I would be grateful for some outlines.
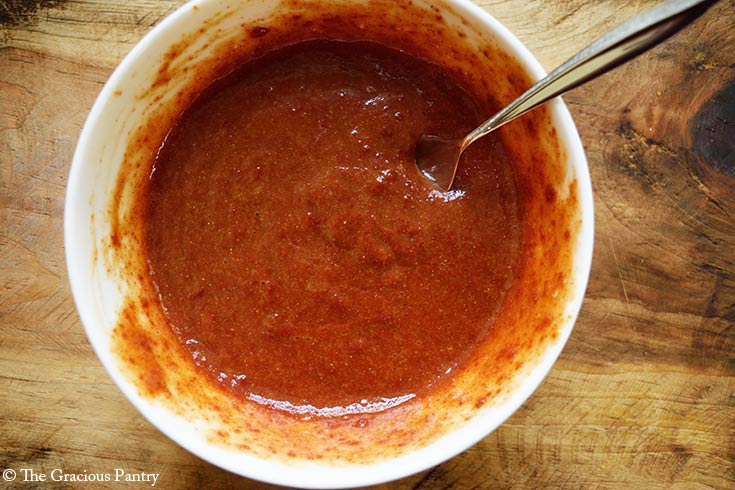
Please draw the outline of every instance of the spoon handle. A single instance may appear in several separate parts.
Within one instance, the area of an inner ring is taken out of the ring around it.
[[[463,141],[463,148],[497,128],[547,101],[572,89],[620,65],[674,34],[704,13],[716,0],[669,0],[631,19],[598,39],[549,74],[499,112],[469,134]]]

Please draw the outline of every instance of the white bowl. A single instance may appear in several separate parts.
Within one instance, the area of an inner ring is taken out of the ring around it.
[[[526,162],[523,184],[534,192],[553,187],[547,209],[528,211],[553,236],[548,241],[541,230],[526,230],[537,249],[537,266],[544,267],[543,257],[561,255],[557,266],[566,275],[563,289],[535,286],[531,271],[525,281],[548,307],[545,312],[526,312],[519,317],[520,323],[539,322],[539,338],[513,344],[511,357],[519,366],[494,380],[485,372],[490,364],[480,360],[473,365],[474,372],[415,413],[407,410],[406,417],[415,425],[421,416],[432,429],[401,445],[400,430],[388,433],[383,449],[375,433],[365,433],[369,441],[362,446],[360,430],[341,434],[356,445],[354,455],[341,446],[316,459],[297,452],[309,422],[287,423],[280,429],[265,419],[253,422],[260,436],[247,427],[239,435],[232,431],[239,406],[225,417],[192,399],[184,388],[172,388],[166,396],[149,392],[121,357],[116,331],[128,301],[139,293],[139,282],[123,264],[136,249],[136,237],[114,236],[115,220],[124,220],[134,206],[125,197],[130,190],[119,185],[122,173],[145,171],[130,162],[137,162],[133,140],[148,121],[157,120],[160,127],[151,133],[161,138],[177,114],[223,65],[213,57],[229,51],[247,53],[254,38],[244,35],[249,27],[269,26],[274,18],[282,19],[292,9],[308,16],[325,6],[332,11],[342,8],[367,8],[363,0],[306,0],[280,3],[274,0],[195,0],[181,7],[150,32],[120,64],[100,93],[83,128],[71,167],[65,207],[65,243],[71,287],[82,322],[95,351],[117,385],[147,419],[178,444],[207,461],[238,474],[276,484],[313,488],[339,488],[376,484],[416,473],[451,458],[492,432],[527,399],[550,370],[570,334],[584,295],[591,262],[593,231],[593,204],[587,163],[573,121],[561,100],[552,101],[526,125],[519,121],[504,128],[504,140],[509,146],[522,131],[554,133],[542,149],[516,148],[520,158]],[[490,46],[483,58],[455,67],[477,83],[495,86],[495,99],[506,104],[518,93],[518,86],[497,77],[508,71],[534,82],[545,74],[533,56],[510,32],[486,12],[467,0],[414,1],[408,11],[434,8],[443,20],[419,21],[396,8],[408,2],[379,0],[382,5],[342,35],[360,38],[370,31],[370,22],[396,22],[393,41],[413,37],[411,29],[433,30],[431,39],[457,35],[477,53]],[[537,178],[550,180],[542,185],[533,179],[534,152],[559,152],[555,169]],[[564,243],[545,216],[554,214],[564,204],[569,209],[570,239]],[[282,441],[273,454],[258,445],[261,440]],[[422,45],[427,57],[442,50],[439,40],[436,45]],[[316,435],[315,446],[327,448],[330,435]],[[166,351],[153,344],[150,353],[157,363]],[[176,370],[181,365],[159,361],[155,369]],[[220,399],[217,393],[207,391],[208,400]],[[476,391],[486,382],[487,396]]]

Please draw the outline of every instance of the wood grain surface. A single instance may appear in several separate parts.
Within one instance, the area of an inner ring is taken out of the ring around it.
[[[580,130],[592,173],[596,210],[595,251],[590,283],[577,326],[560,359],[538,391],[503,426],[466,452],[431,470],[376,488],[396,490],[421,489],[735,489],[735,0],[723,0],[684,32],[644,56],[564,97]],[[148,30],[183,2],[171,0],[0,0],[0,470],[30,468],[43,474],[59,467],[68,473],[125,471],[159,473],[156,488],[268,489],[273,487],[232,475],[189,454],[153,428],[117,390],[92,351],[75,310],[65,271],[62,216],[66,179],[78,134],[97,93],[118,62]],[[605,30],[656,3],[650,0],[483,0],[477,2],[515,32],[549,70]],[[144,488],[150,483],[73,484],[21,482],[0,482],[0,488]]]

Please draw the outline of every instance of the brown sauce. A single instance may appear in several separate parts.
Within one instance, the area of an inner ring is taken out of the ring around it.
[[[210,379],[243,398],[292,412],[325,415],[377,411],[424,394],[461,367],[486,337],[514,274],[520,247],[520,221],[512,167],[500,141],[489,138],[472,147],[463,159],[457,184],[450,193],[437,190],[418,174],[414,162],[414,144],[423,132],[459,136],[476,126],[483,118],[474,100],[436,65],[372,42],[310,41],[279,49],[247,64],[205,90],[170,131],[156,159],[147,196],[144,243],[150,272],[171,327],[196,364]]]

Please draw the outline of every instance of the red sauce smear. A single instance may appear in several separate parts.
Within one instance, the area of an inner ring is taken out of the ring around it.
[[[512,167],[499,140],[487,137],[465,153],[454,190],[442,193],[419,175],[414,162],[415,143],[422,132],[453,136],[465,134],[482,120],[477,103],[438,66],[373,42],[307,41],[277,50],[246,64],[205,90],[171,130],[156,159],[146,200],[145,247],[150,271],[170,326],[203,373],[240,397],[290,412],[324,415],[379,411],[428,392],[458,371],[487,336],[514,273],[520,250],[520,221]]]

